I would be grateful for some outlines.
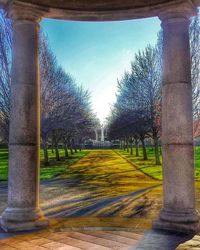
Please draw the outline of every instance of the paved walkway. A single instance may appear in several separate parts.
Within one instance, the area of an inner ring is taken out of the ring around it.
[[[11,238],[0,240],[0,250],[14,250],[18,249],[23,250],[45,250],[49,249],[56,250],[79,250],[83,249],[88,250],[107,250],[111,249],[120,250],[126,250],[136,245],[138,241],[142,236],[138,234],[130,232],[118,231],[91,231],[83,232],[79,231],[73,232],[45,232],[41,232],[23,235],[19,235]]]
[[[133,246],[128,249],[133,250],[181,250],[199,250],[198,246],[200,245],[200,237],[198,236],[181,234],[164,231],[160,231],[150,230],[146,232],[145,232],[143,237],[138,242],[136,246]]]
[[[200,250],[200,235],[195,235],[192,239],[185,242],[179,245],[180,246],[176,249],[178,250]]]

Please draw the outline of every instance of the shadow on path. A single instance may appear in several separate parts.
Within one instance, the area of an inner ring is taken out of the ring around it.
[[[67,212],[66,209],[59,211],[59,217],[61,216],[64,217],[74,217],[87,216],[92,214],[99,210],[120,200],[127,197],[133,197],[138,195],[139,194],[143,193],[148,190],[152,190],[152,189],[157,187],[161,185],[160,184],[158,185],[152,186],[147,188],[136,191],[126,195],[123,195],[115,197],[103,199],[91,205],[81,208],[76,211],[71,213],[67,213]],[[58,215],[53,213],[48,214],[47,212],[46,216],[50,217],[54,217],[58,216]],[[63,206],[66,203],[62,203]],[[66,216],[65,213],[66,213],[68,214]]]
[[[195,234],[191,234],[189,235],[165,231],[157,230],[152,230],[145,233],[144,236],[138,244],[138,245],[134,247],[130,247],[129,250],[174,250],[181,244],[193,238]]]

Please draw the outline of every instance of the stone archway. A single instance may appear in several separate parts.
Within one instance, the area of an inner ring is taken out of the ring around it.
[[[99,0],[93,1],[79,0],[73,1],[51,0],[0,0],[0,5],[8,14],[13,21],[14,36],[13,49],[13,58],[11,96],[11,114],[9,144],[9,179],[8,206],[1,216],[1,226],[7,231],[13,231],[28,230],[45,226],[49,223],[42,215],[39,205],[39,152],[40,138],[39,113],[40,102],[39,98],[38,57],[38,38],[39,22],[42,17],[70,20],[81,20],[98,21],[121,20],[158,16],[162,22],[164,37],[164,61],[162,99],[162,134],[164,181],[164,204],[158,220],[153,225],[157,228],[190,232],[195,232],[199,230],[199,216],[195,209],[194,173],[192,119],[191,68],[189,42],[189,18],[196,14],[196,9],[200,4],[200,0],[153,0],[149,1],[139,0]]]

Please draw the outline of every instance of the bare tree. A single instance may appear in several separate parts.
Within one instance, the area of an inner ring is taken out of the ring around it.
[[[40,34],[40,72],[41,100],[41,140],[44,151],[45,164],[49,164],[48,153],[48,143],[53,143],[56,148],[56,152],[57,160],[59,160],[58,144],[60,143],[65,133],[68,139],[68,143],[72,144],[76,147],[75,141],[83,139],[86,133],[92,129],[94,116],[91,106],[89,93],[81,87],[78,87],[73,78],[60,67],[55,56],[49,46],[47,37],[42,31]],[[10,20],[6,19],[2,11],[0,14],[0,90],[0,138],[3,142],[8,143],[10,108],[10,93],[11,71],[12,29],[12,25]]]
[[[9,124],[10,110],[10,94],[11,72],[11,58],[12,36],[12,26],[10,20],[6,19],[4,14],[1,10],[0,15],[0,73],[0,126],[0,135],[2,142],[7,143],[8,143]]]
[[[190,41],[191,61],[191,75],[192,87],[193,111],[193,116],[199,118],[200,108],[200,14],[198,14],[192,21],[190,27]]]
[[[77,141],[80,141],[87,133],[87,131],[92,130],[94,117],[91,107],[89,92],[76,84],[72,77],[68,74],[59,66],[55,57],[49,47],[45,36],[41,36],[41,48],[40,52],[41,68],[41,135],[45,158],[45,163],[48,164],[48,153],[47,146],[49,139],[54,146],[56,154],[56,159],[60,161],[59,150],[59,143],[64,144],[65,156],[68,157],[68,153],[67,148],[69,148],[72,155],[74,153],[73,148],[77,153]]]
[[[125,72],[122,78],[118,83],[117,101],[115,105],[116,113],[118,118],[115,117],[114,121],[120,120],[120,124],[123,124],[123,129],[126,134],[126,141],[132,143],[135,138],[137,146],[139,138],[142,144],[143,152],[144,159],[147,159],[145,140],[146,137],[152,137],[154,142],[155,152],[155,162],[158,166],[160,164],[159,149],[158,151],[159,145],[160,127],[158,122],[160,114],[160,109],[157,107],[160,107],[160,87],[161,83],[159,61],[159,57],[157,47],[155,48],[149,45],[143,51],[139,51],[135,56],[135,60],[131,63],[131,73]],[[137,156],[138,154],[138,147],[137,149]]]
[[[140,92],[139,90],[140,96],[138,96],[141,109],[146,115],[146,120],[148,120],[150,131],[150,135],[154,141],[155,153],[155,161],[156,165],[160,165],[159,149],[159,145],[160,129],[158,121],[160,115],[159,110],[161,95],[161,77],[158,51],[156,46],[155,48],[149,45],[145,49],[143,52],[136,54],[134,62],[132,64],[132,70],[131,74],[135,77],[135,81],[137,81],[139,86]]]

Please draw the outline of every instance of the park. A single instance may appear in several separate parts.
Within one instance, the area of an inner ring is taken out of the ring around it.
[[[21,249],[36,250],[54,249],[67,250],[93,249],[180,250],[199,249],[200,243],[200,131],[200,0],[153,0],[149,1],[109,0],[86,1],[12,0],[0,0],[0,249],[5,250]]]

